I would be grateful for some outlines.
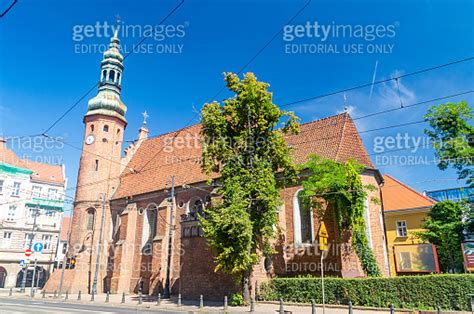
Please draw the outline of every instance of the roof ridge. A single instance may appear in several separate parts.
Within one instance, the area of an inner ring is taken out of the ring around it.
[[[429,197],[424,195],[413,188],[402,182],[398,180],[392,176],[388,174],[385,174],[384,177],[387,177],[395,181],[399,184],[418,195],[430,202],[434,204],[436,203],[436,201]]]
[[[334,115],[330,116],[329,116],[319,119],[318,119],[303,123],[300,123],[300,126],[309,125],[317,122],[321,122],[326,120],[333,119],[337,117],[342,116],[349,115],[349,114],[345,112]]]
[[[344,120],[343,125],[341,129],[341,134],[338,146],[336,153],[335,160],[337,161],[339,157],[339,155],[343,140],[344,140],[344,135],[347,122],[347,113],[342,113]]]

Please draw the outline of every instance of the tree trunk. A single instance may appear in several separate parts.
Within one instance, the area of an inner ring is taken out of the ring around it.
[[[242,288],[244,303],[248,304],[250,302],[251,294],[251,283],[250,279],[251,275],[251,271],[249,270],[248,270],[244,272],[243,277],[242,284]]]

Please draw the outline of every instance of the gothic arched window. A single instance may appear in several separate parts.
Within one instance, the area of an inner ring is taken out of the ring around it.
[[[156,207],[153,206],[148,208],[144,212],[143,220],[142,235],[142,254],[151,254],[152,250],[153,239],[154,239],[156,232],[156,222],[157,212]]]
[[[300,245],[304,243],[312,243],[314,237],[313,226],[313,213],[312,209],[305,205],[302,201],[301,194],[302,190],[298,190],[295,194],[293,198],[293,217],[294,237],[294,241],[296,245]]]
[[[95,215],[95,209],[93,208],[89,208],[86,213],[87,213],[86,227],[88,231],[93,230]]]
[[[117,72],[117,76],[116,83],[119,84],[120,84],[120,76],[121,76],[120,72]]]

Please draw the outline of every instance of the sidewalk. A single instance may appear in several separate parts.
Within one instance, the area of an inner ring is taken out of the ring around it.
[[[80,301],[77,294],[69,294],[67,300],[64,292],[62,296],[54,297],[54,293],[46,293],[43,299],[42,291],[38,290],[33,299],[38,301],[53,302],[65,302],[86,305],[95,305],[126,308],[153,311],[159,310],[164,311],[179,311],[185,313],[224,313],[224,302],[206,301],[204,298],[204,306],[201,310],[199,307],[199,300],[183,300],[181,306],[178,306],[177,298],[162,300],[158,306],[156,296],[143,296],[141,305],[139,303],[139,295],[126,295],[124,304],[122,302],[122,294],[110,294],[108,302],[106,302],[107,294],[99,294],[94,297],[94,301],[91,301],[91,295],[82,293]],[[278,314],[279,306],[279,302],[257,302],[255,305],[255,314],[272,313]],[[284,309],[287,314],[290,312],[294,314],[311,314],[312,310],[311,305],[284,304]],[[10,289],[0,289],[0,297],[5,298],[31,299],[29,289],[24,293],[20,293],[17,287],[9,297]],[[353,314],[365,314],[390,313],[389,309],[355,307],[353,309]],[[326,305],[325,310],[325,314],[345,314],[349,313],[348,306]],[[249,313],[250,307],[234,307],[228,306],[227,313]],[[398,314],[419,313],[418,311],[406,310],[400,310],[396,309],[394,313]],[[316,313],[323,313],[322,305],[317,305],[316,309]],[[444,313],[455,313],[459,314],[463,313],[467,314],[471,312],[443,312]],[[435,310],[430,313],[436,313]]]

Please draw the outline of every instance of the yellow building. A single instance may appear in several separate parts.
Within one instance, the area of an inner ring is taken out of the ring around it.
[[[391,276],[420,274],[439,272],[438,260],[435,246],[428,243],[424,243],[416,236],[416,232],[422,231],[422,225],[435,201],[388,175],[385,175],[382,190],[382,196],[387,239],[390,260]]]

